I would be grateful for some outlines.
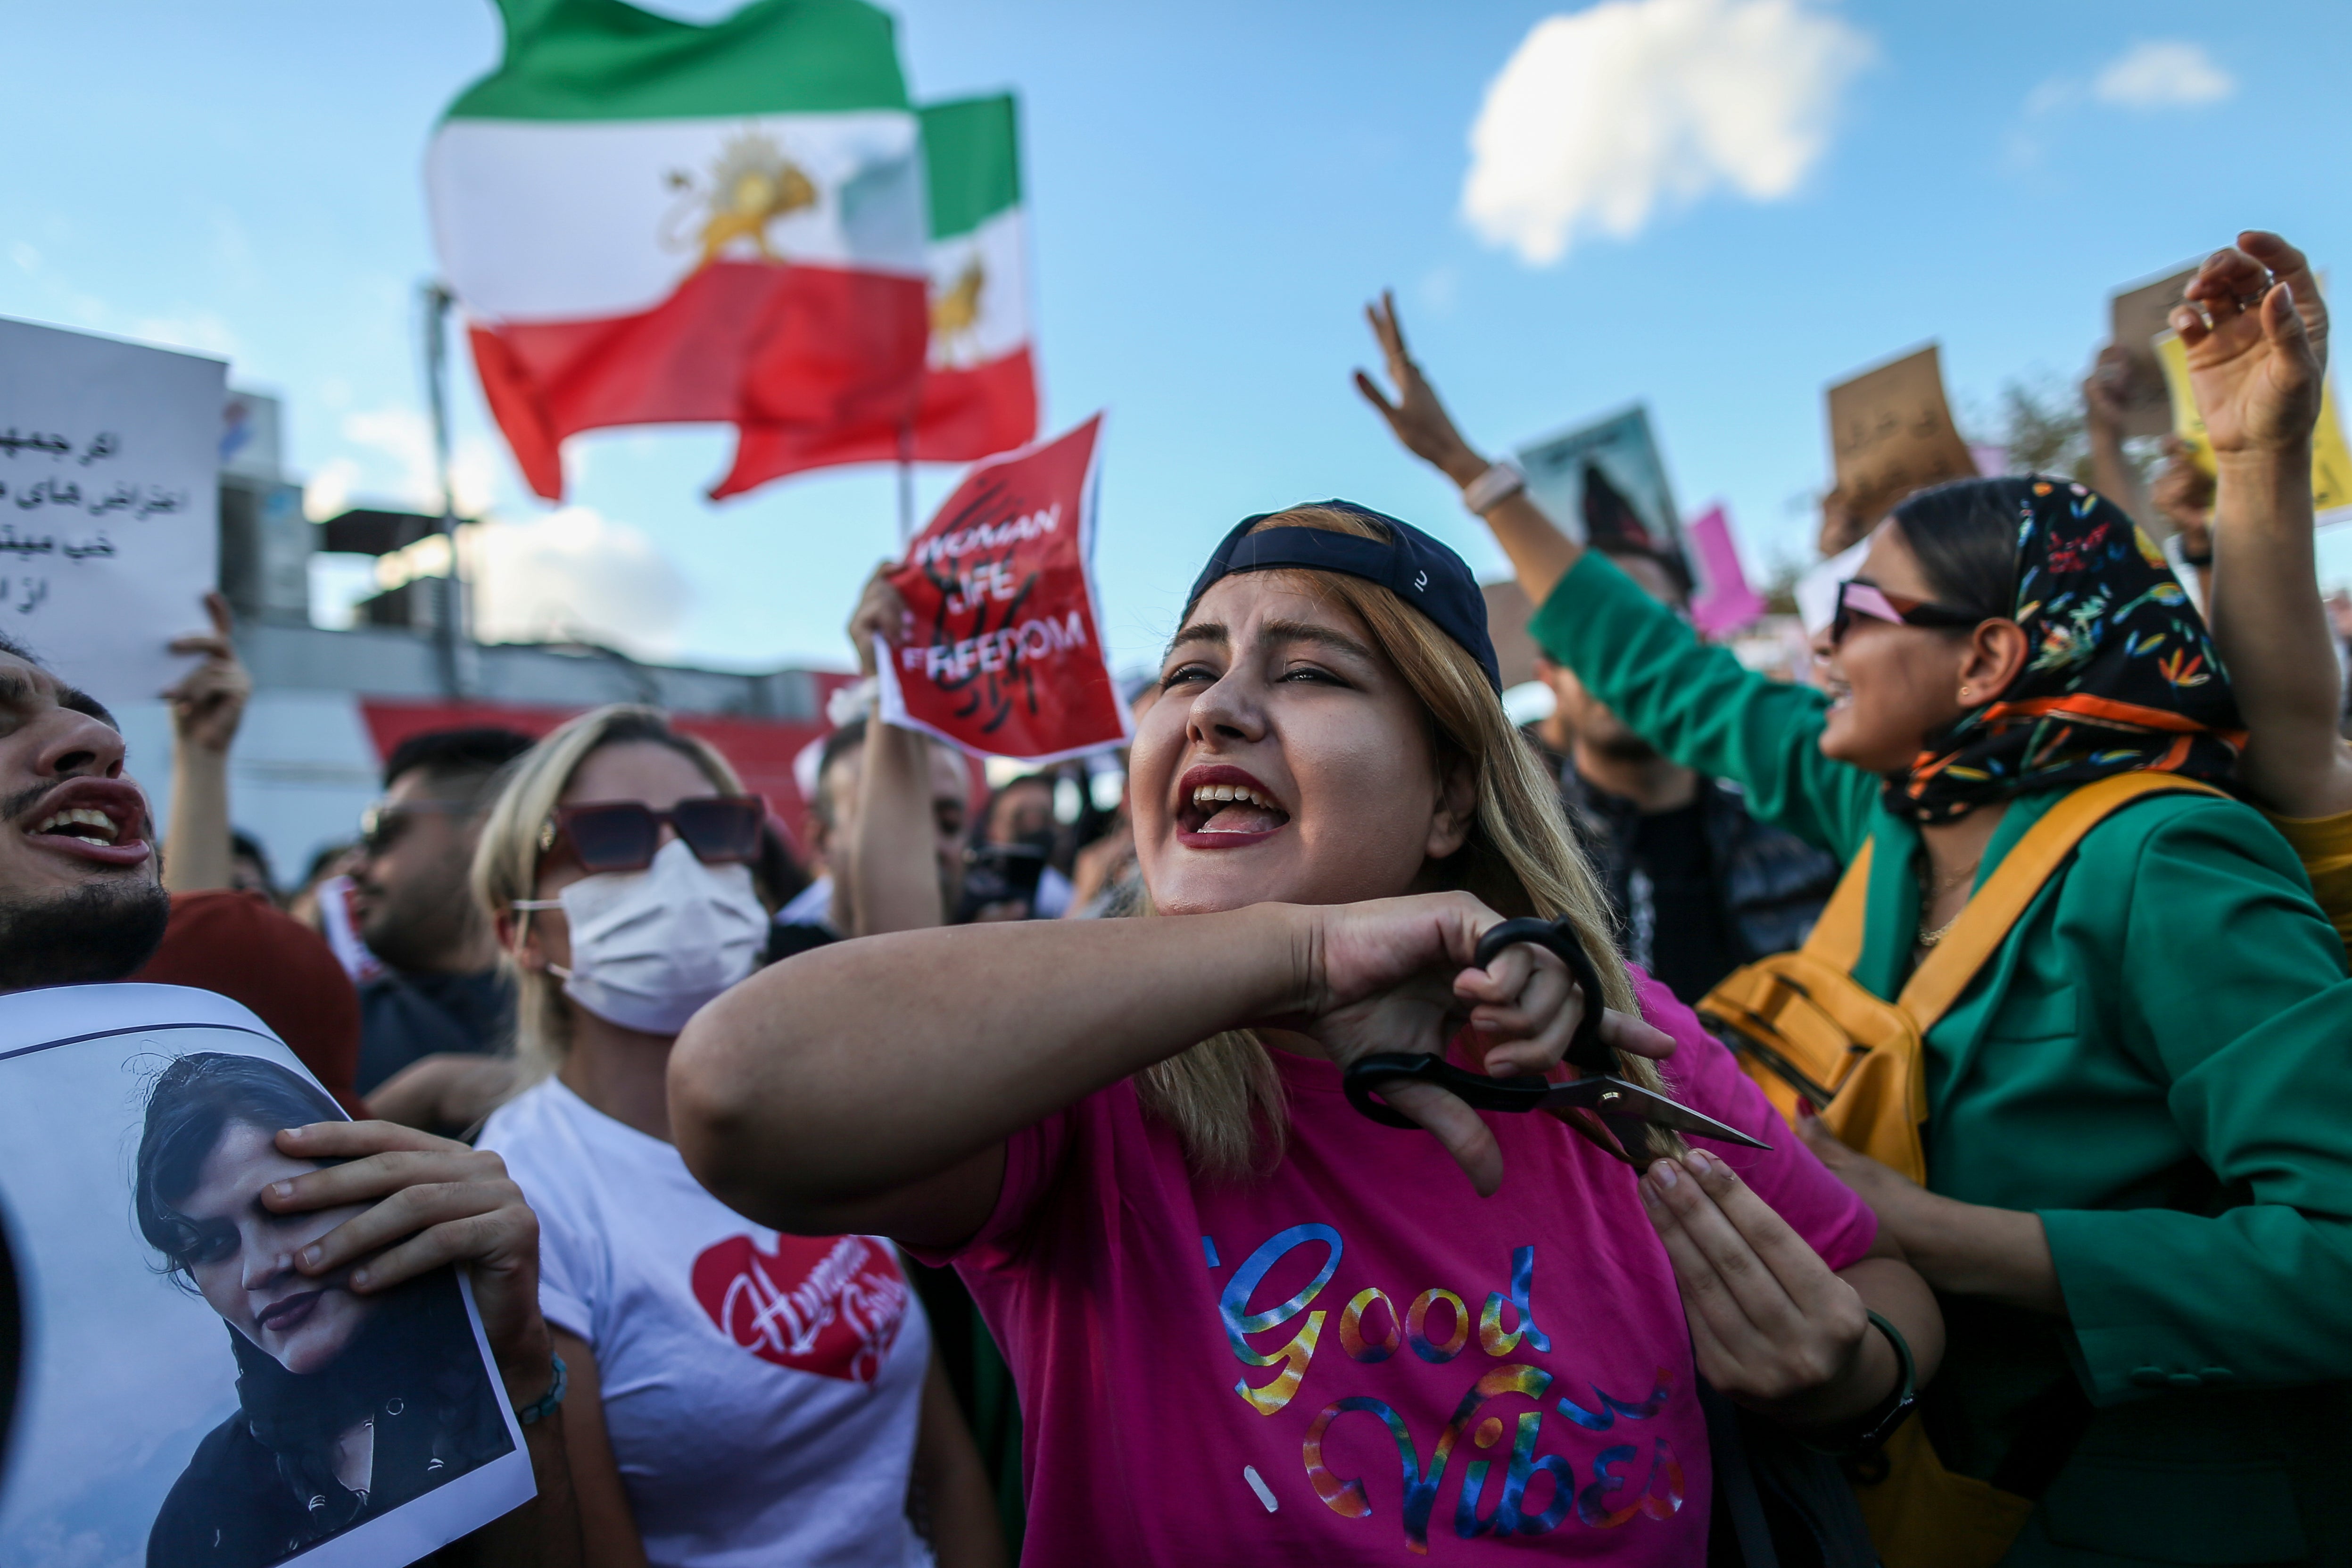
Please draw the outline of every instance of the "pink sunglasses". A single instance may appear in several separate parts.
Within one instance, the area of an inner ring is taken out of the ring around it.
[[[1836,608],[1829,630],[1832,647],[1843,640],[1856,615],[1893,624],[1931,627],[1970,628],[1987,618],[1976,613],[1928,601],[1889,594],[1866,579],[1855,578],[1841,583]]]

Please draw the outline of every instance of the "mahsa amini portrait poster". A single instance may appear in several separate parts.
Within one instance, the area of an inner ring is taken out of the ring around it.
[[[276,1215],[258,1202],[265,1186],[311,1167],[274,1149],[275,1131],[345,1114],[263,1024],[245,1007],[214,994],[167,985],[72,986],[0,996],[0,1215],[21,1308],[22,1347],[0,1468],[0,1563],[14,1568],[387,1568],[408,1563],[526,1501],[534,1492],[527,1455],[492,1365],[469,1290],[453,1269],[372,1298],[290,1268],[291,1255],[356,1210]]]

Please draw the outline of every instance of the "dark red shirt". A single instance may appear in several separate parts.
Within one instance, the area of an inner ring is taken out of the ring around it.
[[[361,1040],[358,993],[324,939],[257,894],[235,889],[209,889],[174,894],[164,939],[145,966],[130,980],[210,990],[247,1006],[283,1040],[326,1089],[355,1117],[367,1114],[353,1088]]]

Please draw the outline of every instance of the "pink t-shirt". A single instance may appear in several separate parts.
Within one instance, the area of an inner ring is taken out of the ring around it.
[[[1641,1205],[1635,1174],[1547,1115],[1487,1114],[1505,1154],[1504,1187],[1481,1201],[1433,1136],[1375,1124],[1351,1109],[1330,1064],[1276,1052],[1292,1112],[1286,1157],[1266,1177],[1241,1185],[1196,1181],[1171,1129],[1143,1112],[1130,1083],[1113,1085],[1009,1140],[1003,1195],[984,1228],[953,1258],[1013,1368],[1024,1413],[1031,1568],[1099,1564],[1392,1563],[1412,1552],[1462,1564],[1541,1557],[1678,1566],[1705,1559],[1712,1478],[1685,1321],[1667,1258]],[[1861,1259],[1875,1238],[1875,1217],[1807,1152],[1685,1006],[1635,971],[1643,1013],[1678,1040],[1668,1071],[1678,1099],[1775,1144],[1769,1154],[1711,1145],[1836,1268]]]

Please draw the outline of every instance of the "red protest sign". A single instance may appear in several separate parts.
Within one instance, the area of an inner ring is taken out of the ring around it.
[[[1127,715],[1108,669],[1090,575],[1099,414],[1063,437],[976,466],[908,547],[904,563],[889,578],[907,604],[907,637],[897,648],[877,648],[883,719],[889,723],[929,731],[973,753],[1043,763],[1122,743],[1129,736]]]

